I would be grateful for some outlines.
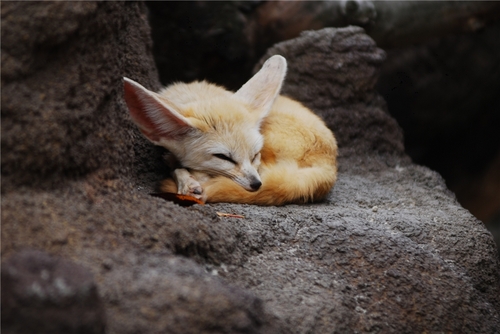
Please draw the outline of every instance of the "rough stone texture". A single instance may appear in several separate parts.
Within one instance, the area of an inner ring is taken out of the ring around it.
[[[270,317],[265,311],[263,302],[252,293],[228,284],[217,276],[217,270],[212,270],[208,275],[206,269],[183,257],[166,254],[141,254],[133,255],[128,251],[123,257],[114,256],[105,263],[109,271],[103,284],[106,299],[119,307],[110,307],[109,315],[115,323],[113,331],[117,333],[149,333],[152,329],[164,333],[280,333],[280,329],[269,325]]]
[[[240,237],[232,225],[220,224],[213,210],[209,208],[195,208],[189,211],[175,205],[139,192],[117,180],[113,182],[98,180],[96,184],[103,182],[108,186],[89,185],[89,181],[71,184],[71,188],[49,192],[38,192],[35,197],[23,192],[6,194],[2,199],[2,256],[6,257],[21,246],[45,250],[71,259],[91,269],[95,275],[97,284],[105,305],[108,320],[107,329],[109,333],[201,333],[214,328],[216,332],[231,333],[281,332],[273,328],[261,302],[249,293],[229,285],[184,257],[191,257],[199,262],[220,263],[244,257],[242,253],[232,254]],[[224,312],[227,316],[222,317],[218,312]],[[233,315],[228,315],[227,311],[232,309]],[[23,204],[22,212],[16,209]]]
[[[96,285],[90,272],[86,269],[69,261],[51,256],[43,252],[24,250],[10,258],[2,264],[1,286],[2,290],[2,332],[9,333],[104,333],[105,325],[105,313],[101,299],[98,295]]]
[[[99,169],[108,168],[121,174],[132,173],[133,162],[144,160],[133,153],[141,152],[146,144],[124,113],[122,93],[122,77],[141,78],[143,84],[153,88],[160,87],[151,52],[152,44],[146,19],[144,6],[133,3],[61,2],[8,2],[1,5],[2,24],[2,101],[1,143],[2,147],[2,191],[6,191],[21,185],[27,185],[39,187],[58,186],[61,179],[61,175],[78,177]]]
[[[26,45],[36,36],[49,36],[35,47],[2,43],[2,69],[16,48],[24,48],[28,59],[49,59],[32,68],[29,61],[2,75],[2,259],[7,262],[25,247],[43,250],[90,269],[105,307],[107,333],[262,333],[437,332],[441,331],[495,333],[500,326],[498,262],[491,237],[482,224],[459,206],[436,173],[411,164],[402,151],[401,134],[396,124],[385,114],[382,100],[372,91],[382,54],[358,27],[309,33],[278,47],[289,60],[289,81],[283,90],[296,95],[325,117],[342,143],[339,180],[325,203],[276,207],[218,204],[186,209],[148,195],[153,179],[162,179],[164,171],[158,167],[160,153],[145,142],[129,122],[122,96],[120,76],[127,75],[153,89],[157,84],[149,52],[150,40],[141,5],[134,3],[7,3],[2,5],[2,34],[19,22],[13,32],[26,37]],[[87,79],[75,85],[74,96],[62,90],[64,79],[71,88],[73,71],[81,66],[89,66]],[[60,19],[58,33],[42,28],[57,19],[58,6],[73,8]],[[339,82],[335,77],[335,64],[341,58],[350,68]],[[217,217],[216,211],[244,214],[244,219]],[[32,100],[41,93],[47,96],[37,113]],[[89,101],[67,110],[65,100]],[[71,15],[80,6],[88,15]],[[324,81],[319,85],[309,85],[314,77]],[[311,73],[303,79],[293,73]],[[69,58],[68,49],[80,52]],[[77,129],[84,129],[84,136],[74,134]],[[304,88],[294,90],[294,76],[297,84]],[[76,158],[85,157],[82,167]],[[70,33],[73,21],[77,27]]]
[[[351,28],[338,30],[333,28],[323,30],[323,34],[310,31],[303,32],[300,37],[290,41],[280,43],[269,49],[255,69],[261,68],[264,60],[275,54],[280,54],[291,60],[285,84],[282,93],[297,99],[320,115],[334,132],[338,141],[341,157],[379,153],[387,153],[402,156],[404,151],[402,133],[398,125],[387,113],[383,99],[374,91],[374,86],[377,81],[379,69],[385,58],[385,52],[377,47],[371,38],[361,32],[360,28]],[[328,34],[326,41],[324,34]]]
[[[491,238],[482,224],[457,205],[444,190],[443,181],[438,175],[422,167],[407,166],[370,172],[371,176],[342,172],[335,190],[324,204],[255,210],[251,207],[242,208],[234,205],[221,204],[215,209],[245,215],[245,220],[234,220],[249,236],[249,246],[255,250],[243,265],[227,266],[226,279],[236,282],[260,296],[277,315],[288,324],[290,333],[326,333],[380,332],[387,333],[444,332],[496,333],[498,329],[498,279],[494,248]],[[440,203],[440,210],[428,209]]]

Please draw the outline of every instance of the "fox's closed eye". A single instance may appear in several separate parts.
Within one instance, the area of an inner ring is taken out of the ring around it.
[[[220,159],[230,162],[234,164],[236,164],[236,162],[228,156],[224,154],[220,154],[221,153],[217,154],[214,154],[212,155]]]

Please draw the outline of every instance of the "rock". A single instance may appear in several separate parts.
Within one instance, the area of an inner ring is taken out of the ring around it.
[[[439,175],[421,167],[411,165],[398,172],[393,168],[367,173],[343,172],[326,203],[313,205],[263,209],[218,203],[215,210],[245,215],[245,220],[232,219],[231,223],[246,231],[247,240],[238,244],[238,248],[253,250],[244,264],[227,266],[227,280],[257,293],[281,320],[288,324],[289,333],[360,332],[436,332],[441,331],[495,333],[498,327],[498,264],[491,236],[480,222],[459,206],[450,194],[436,189],[445,185]],[[379,207],[377,212],[371,211],[375,204]],[[457,323],[455,316],[464,321]],[[439,210],[429,209],[437,205]]]
[[[2,33],[14,32],[18,43],[2,39],[2,112],[2,259],[6,260],[27,246],[83,264],[93,274],[106,315],[107,333],[209,333],[396,332],[437,331],[492,333],[499,327],[499,265],[490,233],[456,202],[437,173],[412,164],[403,151],[401,130],[385,111],[385,103],[372,89],[383,54],[359,28],[350,28],[307,33],[278,47],[289,62],[289,78],[283,90],[307,104],[325,118],[341,142],[339,181],[325,202],[301,206],[267,207],[221,204],[183,208],[148,195],[155,183],[166,175],[161,163],[161,152],[145,141],[130,121],[123,99],[121,76],[128,76],[154,90],[158,84],[150,52],[151,43],[142,3],[10,3],[2,3]],[[215,211],[241,214],[246,218],[219,218]],[[335,68],[341,59],[347,69]]]
[[[2,331],[12,333],[104,333],[106,320],[103,304],[98,294],[96,285],[92,275],[87,269],[70,261],[51,256],[44,252],[24,250],[12,256],[2,263],[1,283],[2,287]]]
[[[300,101],[320,115],[334,132],[338,141],[341,156],[360,155],[378,153],[389,153],[402,156],[404,152],[402,132],[397,123],[387,113],[385,102],[376,92],[374,88],[378,77],[379,69],[385,58],[385,52],[377,47],[372,39],[363,33],[361,28],[351,27],[342,29],[329,28],[323,29],[323,35],[310,31],[303,32],[299,38],[277,44],[269,50],[255,68],[260,68],[264,60],[274,54],[280,54],[289,59],[288,72],[282,93]]]
[[[208,270],[186,258],[165,253],[132,255],[128,252],[122,256],[113,255],[113,269],[106,273],[103,284],[104,296],[112,305],[117,304],[119,308],[112,307],[109,311],[109,316],[113,318],[112,331],[116,333],[147,333],[151,331],[165,333],[198,333],[209,332],[213,329],[218,333],[281,333],[280,329],[272,325],[271,318],[262,301],[252,293],[231,285],[219,277],[216,270]]]
[[[6,190],[23,185],[42,187],[57,187],[63,174],[69,177],[80,177],[97,170],[107,168],[113,173],[132,173],[136,170],[143,168],[141,152],[150,150],[151,145],[142,139],[124,111],[122,92],[122,77],[140,78],[143,84],[155,89],[159,87],[156,69],[150,52],[152,45],[143,5],[133,4],[83,2],[27,3],[13,2],[2,5],[2,138],[2,190]]]

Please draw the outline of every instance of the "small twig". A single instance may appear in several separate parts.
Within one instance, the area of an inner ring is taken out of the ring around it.
[[[238,218],[246,218],[242,215],[240,215],[228,213],[216,212],[219,217],[223,217]]]

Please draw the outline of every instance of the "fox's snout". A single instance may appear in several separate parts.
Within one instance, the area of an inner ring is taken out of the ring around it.
[[[256,191],[261,187],[262,183],[259,179],[255,178],[251,181],[250,185],[250,189],[251,187],[252,191]]]
[[[256,171],[254,172],[249,172],[241,174],[233,179],[233,180],[239,184],[245,189],[250,192],[254,192],[260,189],[262,185],[262,182],[258,173]]]

